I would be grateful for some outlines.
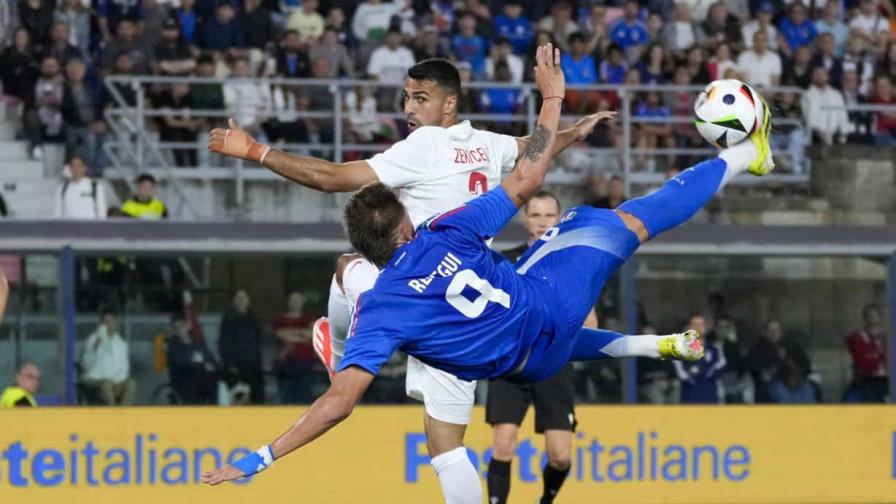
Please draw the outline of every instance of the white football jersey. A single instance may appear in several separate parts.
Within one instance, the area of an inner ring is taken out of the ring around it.
[[[371,158],[368,162],[381,182],[391,187],[400,189],[400,199],[407,209],[415,227],[432,216],[452,209],[497,186],[500,182],[503,174],[513,170],[518,152],[517,142],[515,137],[473,128],[468,120],[450,127],[420,126],[404,140],[396,143],[387,150]]]

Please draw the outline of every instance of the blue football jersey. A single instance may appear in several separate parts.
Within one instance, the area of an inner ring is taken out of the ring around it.
[[[501,376],[512,371],[520,364],[548,318],[547,308],[538,296],[538,283],[516,273],[513,264],[489,248],[486,241],[495,235],[516,213],[517,209],[504,189],[499,187],[455,209],[430,219],[418,228],[416,237],[398,249],[381,273],[373,289],[363,294],[358,300],[344,355],[337,370],[356,365],[375,374],[395,350],[399,349],[429,365],[470,380]]]

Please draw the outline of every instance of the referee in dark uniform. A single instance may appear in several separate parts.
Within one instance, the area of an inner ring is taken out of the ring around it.
[[[574,412],[574,392],[571,367],[568,365],[552,377],[536,384],[517,384],[501,379],[490,381],[487,398],[486,420],[493,428],[493,452],[488,471],[488,504],[506,504],[509,493],[510,485],[511,462],[517,447],[519,429],[530,403],[535,405],[535,433],[545,434],[548,463],[544,470],[544,490],[540,504],[551,504],[570,470],[571,446],[576,423]],[[517,261],[530,245],[558,223],[561,209],[558,197],[547,191],[538,191],[526,205],[524,217],[528,235],[528,242],[503,253],[512,261]],[[584,325],[596,326],[596,319],[592,313]]]

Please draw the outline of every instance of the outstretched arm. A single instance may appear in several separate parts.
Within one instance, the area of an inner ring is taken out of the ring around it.
[[[249,134],[239,128],[233,119],[229,119],[229,129],[217,128],[211,131],[208,144],[209,151],[257,163],[290,180],[310,188],[326,192],[343,192],[354,191],[367,184],[378,180],[377,175],[366,161],[359,161],[344,163],[335,163],[320,159],[290,154],[255,141]]]
[[[552,43],[538,47],[536,54],[535,80],[543,99],[541,108],[535,130],[530,136],[525,148],[518,157],[514,171],[502,180],[502,186],[516,206],[520,207],[538,190],[542,183],[551,159],[556,136],[565,88],[565,81],[560,66],[560,50],[553,48]]]
[[[616,118],[617,112],[614,111],[602,111],[587,115],[578,120],[573,126],[557,133],[554,145],[552,149],[552,157],[560,153],[573,144],[582,141],[592,133],[597,124],[604,120]],[[517,138],[518,152],[523,152],[530,141],[531,135]]]
[[[329,389],[311,405],[296,423],[269,445],[229,465],[202,474],[202,482],[213,485],[254,474],[268,467],[275,460],[311,442],[348,417],[356,404],[374,379],[374,375],[356,366],[351,366],[335,375]]]

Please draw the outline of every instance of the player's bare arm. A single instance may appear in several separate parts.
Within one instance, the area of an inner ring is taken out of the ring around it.
[[[549,44],[538,47],[536,54],[535,81],[543,99],[538,121],[525,147],[520,154],[514,171],[502,181],[502,186],[517,207],[521,207],[540,187],[551,159],[556,136],[565,88],[565,80],[560,67],[560,51]]]
[[[238,467],[247,458],[256,456],[259,466],[254,466],[252,474],[269,466],[272,462],[311,442],[348,417],[359,400],[374,379],[374,375],[356,366],[351,366],[336,374],[328,390],[313,403],[297,422],[268,446],[261,449],[266,451],[264,456],[253,454],[234,463],[202,474],[203,483],[215,485],[242,477],[247,475],[246,471]]]
[[[357,161],[345,163],[336,163],[316,158],[290,154],[255,141],[251,135],[240,129],[232,118],[228,123],[229,128],[215,128],[210,132],[208,146],[209,151],[260,164],[272,171],[292,181],[310,188],[326,192],[343,192],[354,191],[369,183],[378,181],[376,174],[366,161]]]
[[[2,323],[8,298],[9,293],[9,289],[8,282],[1,267],[0,269],[0,323]]]
[[[573,144],[582,141],[592,133],[597,124],[603,121],[616,119],[617,111],[600,111],[581,118],[570,128],[558,132],[552,150],[552,156],[555,156]],[[524,151],[532,135],[528,135],[523,137],[517,137],[518,152]]]

